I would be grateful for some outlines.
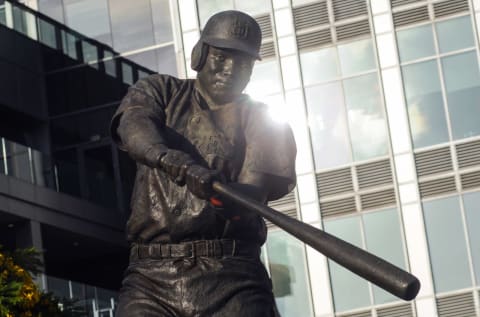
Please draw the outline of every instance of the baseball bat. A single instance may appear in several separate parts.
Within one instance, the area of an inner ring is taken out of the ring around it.
[[[405,300],[411,300],[415,298],[420,289],[420,282],[415,276],[388,262],[370,253],[347,242],[312,226],[287,216],[265,205],[263,205],[243,194],[222,183],[215,181],[212,185],[214,191],[219,194],[251,211],[255,212],[310,246],[337,263],[354,273],[360,276],[396,296]]]

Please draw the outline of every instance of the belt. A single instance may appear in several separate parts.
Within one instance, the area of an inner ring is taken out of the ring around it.
[[[237,240],[222,239],[220,240],[201,240],[184,242],[177,244],[133,244],[130,251],[130,260],[133,261],[144,259],[157,259],[180,258],[211,257],[234,256],[247,256],[258,257],[260,254],[260,247],[257,245]]]

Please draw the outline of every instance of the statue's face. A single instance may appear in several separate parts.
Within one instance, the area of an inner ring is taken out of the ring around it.
[[[218,105],[221,105],[232,101],[242,93],[250,79],[255,59],[249,55],[240,51],[228,49],[217,48],[210,46],[205,64],[197,74],[197,78],[204,92],[207,93],[211,100]]]

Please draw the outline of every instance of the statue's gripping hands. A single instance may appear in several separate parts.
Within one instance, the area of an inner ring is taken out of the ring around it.
[[[126,271],[116,316],[273,316],[276,311],[269,277],[259,259],[260,247],[266,240],[266,227],[262,218],[225,201],[222,206],[211,203],[211,185],[214,180],[225,182],[262,203],[279,198],[289,192],[295,184],[295,145],[289,125],[275,123],[270,120],[265,105],[253,101],[242,93],[250,78],[255,60],[260,58],[261,31],[255,20],[246,14],[236,11],[224,11],[211,17],[192,53],[192,68],[198,72],[196,80],[182,80],[166,75],[153,75],[141,80],[131,87],[112,120],[112,136],[120,148],[137,161],[137,174],[132,199],[132,212],[127,224],[127,234],[131,247],[130,265]]]

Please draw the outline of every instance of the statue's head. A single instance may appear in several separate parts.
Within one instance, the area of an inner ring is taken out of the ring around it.
[[[255,60],[260,60],[261,31],[257,22],[247,14],[233,10],[218,13],[212,16],[207,22],[199,40],[192,50],[191,67],[198,72],[197,78],[203,90],[216,104],[223,104],[231,101],[242,92],[248,83]]]

